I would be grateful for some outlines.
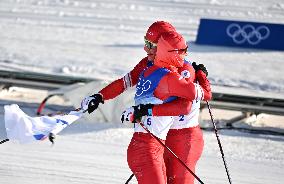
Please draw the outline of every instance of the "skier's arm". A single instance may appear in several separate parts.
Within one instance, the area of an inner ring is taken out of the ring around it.
[[[204,92],[204,99],[202,100],[210,100],[212,97],[212,95],[210,83],[207,78],[208,74],[208,72],[206,68],[203,64],[198,64],[198,65],[194,62],[193,61],[192,66],[195,69],[196,73],[196,81],[200,84],[202,85]]]
[[[179,74],[173,72],[169,73],[161,80],[159,85],[155,91],[155,95],[159,98],[164,100],[171,96],[175,96],[177,97],[184,98],[190,101],[197,100],[197,101],[202,100],[207,100],[211,99],[211,93],[210,84],[206,77],[207,76],[201,72],[203,71],[198,71],[196,74],[198,78],[199,84],[191,83],[193,82],[188,82],[185,80],[181,78]]]
[[[185,115],[189,113],[191,109],[192,101],[190,101],[186,99],[180,98],[177,99],[171,102],[157,105],[154,105],[152,111],[152,115],[155,116],[172,116]]]
[[[209,80],[207,78],[205,73],[200,70],[196,72],[196,78],[198,82],[202,88],[204,93],[203,94],[204,96],[202,100],[211,100],[212,96],[211,86]]]
[[[147,66],[148,61],[146,56],[146,58],[142,59],[134,68],[134,69],[127,74],[122,78],[119,79],[111,83],[105,87],[100,91],[99,92],[92,95],[84,98],[81,102],[81,108],[84,110],[88,110],[88,113],[91,113],[98,108],[99,104],[104,102],[106,100],[112,99],[124,92],[128,88],[133,86],[136,85],[139,77],[139,75]]]
[[[172,116],[185,115],[189,113],[191,109],[192,103],[193,102],[183,98],[177,98],[177,99],[168,103],[167,103],[156,105],[153,106],[152,113],[153,116]],[[187,81],[194,81],[195,79],[195,71],[191,64],[190,63],[186,61],[182,67],[178,69],[178,73]]]
[[[147,67],[147,61],[148,63],[147,57],[145,57],[135,66],[133,70],[132,70],[123,77],[114,81],[105,87],[100,91],[99,92],[102,96],[104,101],[107,100],[112,99],[116,97],[122,93],[129,88],[136,85],[137,84],[140,73]]]
[[[201,71],[197,71],[196,73],[196,77],[198,81],[199,84],[194,83],[185,81],[186,80],[177,78],[178,76],[173,75],[169,75],[168,81],[169,93],[172,96],[177,96],[183,98],[185,98],[191,101],[195,100],[199,101],[200,100],[210,100],[212,97],[212,95],[209,81],[207,78],[205,73]]]

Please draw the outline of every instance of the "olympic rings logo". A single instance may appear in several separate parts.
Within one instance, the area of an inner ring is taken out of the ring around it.
[[[227,35],[233,39],[234,43],[238,44],[242,44],[246,42],[246,40],[249,44],[254,45],[256,45],[260,43],[261,41],[266,39],[269,37],[270,33],[270,31],[268,27],[266,26],[260,26],[256,28],[252,25],[249,24],[245,25],[242,27],[239,25],[235,23],[233,23],[229,25],[226,30]]]
[[[137,96],[141,96],[142,94],[150,89],[151,85],[151,81],[147,80],[146,82],[143,81],[139,82],[137,85],[137,90],[135,95]],[[144,82],[142,85],[140,84],[143,82]]]

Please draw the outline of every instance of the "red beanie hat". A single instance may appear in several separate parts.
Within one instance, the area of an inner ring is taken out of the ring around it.
[[[148,28],[145,38],[150,41],[154,43],[157,43],[162,33],[173,31],[177,31],[176,30],[170,23],[163,21],[158,21],[156,22],[155,22]]]
[[[156,56],[154,61],[155,65],[162,67],[174,66],[175,67],[182,67],[184,63],[184,58],[180,56],[180,55],[177,51],[173,51],[176,50],[188,48],[185,40],[182,35],[176,32],[172,31],[172,32],[163,33],[158,41],[157,48]]]

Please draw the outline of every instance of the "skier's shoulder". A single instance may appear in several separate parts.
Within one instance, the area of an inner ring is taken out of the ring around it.
[[[140,64],[146,66],[149,64],[147,63],[153,63],[147,59],[149,58],[147,57],[145,57],[141,59],[138,64]]]
[[[184,65],[178,69],[178,73],[184,77],[186,79],[192,78],[193,81],[195,77],[195,71],[192,65],[192,62],[188,60],[184,60]]]

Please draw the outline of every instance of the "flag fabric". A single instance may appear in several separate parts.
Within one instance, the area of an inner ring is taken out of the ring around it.
[[[49,133],[57,134],[63,130],[66,127],[72,123],[80,118],[83,114],[83,110],[77,111],[72,111],[67,114],[63,115],[48,116],[32,117],[29,116],[22,111],[17,104],[10,105],[4,105],[5,113],[4,115],[5,119],[5,126],[7,134],[8,139],[17,141],[22,144],[28,143],[40,140],[43,140],[48,137]]]

